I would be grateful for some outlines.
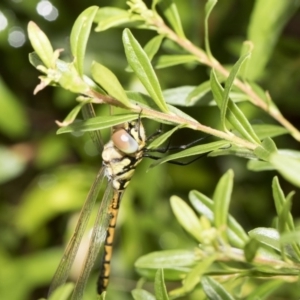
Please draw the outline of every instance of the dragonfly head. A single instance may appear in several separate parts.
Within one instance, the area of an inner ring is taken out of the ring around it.
[[[111,139],[116,147],[121,151],[127,154],[133,154],[139,151],[145,147],[146,141],[146,137],[145,130],[140,120],[136,120],[138,121],[127,122],[114,127],[112,137]]]

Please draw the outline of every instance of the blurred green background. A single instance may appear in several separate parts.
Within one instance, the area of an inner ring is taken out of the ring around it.
[[[101,164],[101,159],[93,149],[88,135],[72,136],[67,134],[57,136],[55,120],[62,120],[75,105],[75,95],[58,88],[49,87],[34,96],[33,91],[38,82],[39,73],[29,64],[28,55],[32,50],[28,40],[26,30],[28,22],[32,19],[46,33],[55,48],[65,48],[63,56],[71,58],[69,48],[69,34],[76,17],[90,5],[125,7],[125,1],[63,1],[7,0],[0,2],[0,225],[0,299],[13,300],[36,299],[46,296],[49,283],[63,252],[64,246],[72,231],[81,206]],[[138,257],[149,252],[163,249],[186,248],[196,247],[196,243],[185,234],[172,215],[169,204],[169,197],[174,193],[186,199],[189,190],[196,189],[210,196],[220,176],[230,167],[235,171],[235,186],[230,211],[247,231],[257,226],[270,226],[275,213],[270,186],[274,172],[252,173],[246,169],[246,160],[234,157],[203,158],[188,166],[163,165],[146,172],[151,161],[145,159],[139,168],[123,198],[113,259],[109,299],[130,299],[130,290],[134,288],[139,277],[134,271],[133,264]],[[300,118],[299,84],[300,80],[300,11],[295,9],[286,23],[259,81],[262,87],[268,90],[286,118],[299,128]],[[233,64],[239,55],[241,44],[247,37],[247,29],[254,1],[226,0],[217,4],[210,19],[210,30],[211,48],[216,58],[224,65]],[[98,34],[93,32],[89,41],[86,60],[86,73],[93,59],[102,63],[113,71],[126,88],[133,88],[136,83],[124,70],[126,63],[121,40],[121,28]],[[202,66],[178,66],[157,71],[163,89],[185,85],[197,85],[208,79],[209,70]],[[203,18],[205,1],[176,1],[186,34],[196,44],[203,47]],[[216,109],[212,107],[187,108],[186,112],[206,125],[217,126],[219,117]],[[251,122],[275,123],[269,116],[248,104],[242,104],[242,108]],[[184,131],[177,134],[172,140],[173,145],[184,144],[200,137],[198,132]],[[297,143],[287,135],[276,139],[278,147],[297,149]],[[153,32],[132,30],[142,45],[154,36]],[[295,188],[280,178],[282,186],[286,193]],[[299,216],[300,203],[294,202],[292,211],[295,217]],[[148,132],[153,132],[159,125],[149,121],[146,125]],[[94,294],[96,274],[88,287],[88,293]],[[108,108],[98,108],[97,114],[108,114]]]

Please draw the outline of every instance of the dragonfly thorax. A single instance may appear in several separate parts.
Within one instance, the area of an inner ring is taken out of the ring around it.
[[[145,146],[146,140],[144,127],[140,121],[135,121],[131,122],[128,122],[117,126],[113,128],[113,134],[111,140],[105,145],[102,153],[103,163],[105,170],[105,174],[109,181],[111,181],[114,189],[117,190],[122,190],[126,188],[129,183],[137,165],[138,165],[143,156],[143,150]]]

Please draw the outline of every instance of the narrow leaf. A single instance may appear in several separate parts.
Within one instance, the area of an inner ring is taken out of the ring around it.
[[[82,108],[85,104],[86,103],[82,102],[81,103],[74,107],[72,110],[67,116],[62,123],[59,123],[60,126],[66,126],[74,122],[77,116],[81,110]]]
[[[163,269],[158,269],[155,276],[155,284],[154,289],[155,287],[155,295],[157,300],[169,300],[169,299],[166,288],[164,280],[164,276]]]
[[[253,124],[252,126],[258,138],[262,140],[268,137],[272,137],[271,138],[285,134],[289,133],[288,132],[285,128],[277,125],[265,124]]]
[[[165,100],[168,104],[179,106],[188,106],[186,103],[186,99],[188,96],[195,88],[194,86],[179,86],[181,87],[172,88],[164,90],[163,93]]]
[[[229,170],[223,175],[219,181],[214,193],[213,198],[214,204],[214,208],[215,224],[216,228],[220,230],[223,238],[225,240],[227,240],[226,230],[227,228],[227,224],[229,205],[231,197],[233,185],[233,177],[234,175],[232,170]]]
[[[277,153],[272,153],[270,156],[269,162],[277,169],[284,178],[293,184],[299,187],[300,187],[300,159],[289,156],[287,156]]]
[[[116,76],[107,68],[99,63],[93,62],[91,71],[92,73],[93,78],[109,95],[113,97],[117,100],[119,101],[127,107],[131,105],[123,88]]]
[[[135,114],[119,114],[121,115],[108,116],[104,116],[92,118],[82,121],[75,122],[65,127],[60,128],[57,132],[57,134],[60,134],[70,132],[85,132],[99,130],[112,127],[112,126],[137,119],[137,115]]]
[[[254,9],[252,11],[250,22],[248,28],[247,39],[253,43],[254,47],[247,74],[249,79],[256,80],[262,76],[266,65],[271,56],[271,55],[282,30],[294,12],[300,7],[300,1],[265,0],[263,1],[255,1]]]
[[[83,72],[84,58],[88,39],[93,21],[98,9],[98,6],[91,6],[85,10],[79,15],[74,24],[72,30],[70,37],[71,50],[74,57],[74,64],[76,69],[80,76],[83,76]]]
[[[247,119],[237,105],[230,100],[229,101],[227,111],[227,116],[228,120],[237,131],[245,138],[253,143],[260,144],[260,140],[256,135],[251,125]],[[219,108],[221,108],[222,104],[223,94],[223,89],[219,82],[217,78],[214,70],[212,70],[210,79],[211,83],[211,87],[214,98]]]
[[[127,10],[120,9],[115,7],[103,7],[98,10],[93,22],[97,23],[97,27],[94,30],[98,32],[107,30],[111,28],[120,26],[124,26],[128,27],[130,25],[134,25],[138,26],[138,24],[143,24],[144,22],[142,18],[136,14],[132,14]]]
[[[188,106],[192,106],[198,101],[206,95],[211,89],[210,85],[210,81],[206,81],[197,86],[196,88],[189,92],[188,96],[185,99],[185,104]]]
[[[133,70],[148,92],[154,101],[163,112],[167,112],[168,110],[162,94],[161,88],[157,77],[155,73],[148,57],[143,49],[138,42],[131,33],[129,29],[125,29],[123,32],[123,42],[127,59],[130,66]]]
[[[158,69],[164,68],[187,63],[196,62],[196,57],[192,55],[163,55],[159,56],[155,64],[155,68]]]
[[[162,35],[158,35],[153,38],[145,45],[144,50],[148,57],[150,61],[151,61],[159,49],[164,38],[164,36]]]
[[[279,181],[277,176],[276,175],[273,179],[272,184],[272,189],[275,206],[278,215],[281,211],[283,206],[284,206],[285,201],[286,201],[283,190],[281,189]]]
[[[250,59],[249,59],[243,63],[239,71],[239,74],[243,81],[246,81],[247,77],[247,73],[248,67],[250,64]],[[239,56],[242,56],[246,54],[246,53],[250,53],[250,56],[253,50],[253,43],[250,41],[244,41],[242,46],[241,55]]]
[[[133,289],[131,293],[132,295],[134,300],[156,300],[155,296],[147,291],[142,289],[134,289],[134,291]]]
[[[197,241],[201,241],[202,236],[201,235],[202,228],[199,219],[193,210],[180,198],[176,196],[172,196],[170,200],[172,210],[178,221],[185,230],[194,237]]]
[[[250,238],[250,239],[247,243],[244,248],[244,254],[247,262],[251,262],[254,258],[260,246],[260,243],[254,238]]]
[[[150,167],[153,167],[172,160],[176,160],[196,155],[201,155],[205,153],[207,153],[220,148],[228,146],[228,142],[224,141],[216,141],[218,142],[207,143],[207,144],[195,146],[181,151],[177,153],[170,155],[167,156],[152,163]]]
[[[41,60],[47,68],[51,67],[53,62],[52,62],[54,54],[52,46],[49,40],[45,34],[34,22],[30,21],[28,24],[28,36],[32,46],[35,51]]]
[[[263,161],[257,160],[251,160],[247,162],[247,169],[252,171],[257,172],[266,171],[275,170],[275,168],[271,163]]]
[[[164,268],[162,269],[172,268],[176,268],[194,265],[198,258],[195,251],[189,250],[165,250],[163,251],[150,253],[139,258],[135,263],[135,268],[144,268],[157,269]]]
[[[174,30],[179,37],[183,38],[185,37],[184,32],[182,26],[177,8],[175,3],[171,0],[166,0],[158,2],[158,5],[161,9],[162,10],[164,15],[168,21],[171,25]]]
[[[282,189],[281,189],[279,181],[277,176],[276,175],[273,179],[272,184],[272,190],[276,211],[279,216],[280,216],[286,206],[286,203],[290,201],[292,199],[286,199]],[[286,228],[287,231],[294,231],[295,229],[293,218],[290,212],[289,212],[287,216],[285,216],[285,220]]]
[[[214,204],[212,200],[203,194],[197,191],[191,191],[189,194],[189,199],[191,203],[197,212],[209,219],[214,224],[214,216],[213,212]],[[249,239],[248,235],[246,233],[241,225],[229,214],[228,221],[228,236],[230,243],[234,246],[239,248],[243,248],[245,244]]]
[[[207,272],[209,268],[217,258],[217,254],[213,255],[215,254],[209,256],[202,259],[188,274],[184,280],[183,287],[186,293],[192,291],[201,280],[202,276]]]
[[[149,95],[144,94],[139,92],[127,91],[126,92],[127,98],[131,100],[131,102],[138,103],[141,107],[145,107],[154,109],[155,110],[159,110],[159,108]],[[158,121],[161,122],[161,120]]]
[[[229,94],[234,83],[234,81],[237,76],[241,66],[244,62],[245,60],[249,58],[250,54],[251,53],[246,53],[246,54],[239,58],[239,59],[233,66],[227,79],[226,78],[224,93],[223,91],[223,96],[221,108],[221,123],[224,130],[227,131],[226,126],[226,114],[228,106],[229,98]]]
[[[167,140],[170,138],[173,133],[179,129],[184,127],[184,124],[181,124],[175,127],[171,130],[168,131],[162,134],[158,137],[154,139],[154,141],[147,145],[147,149],[156,149],[161,145]]]
[[[267,228],[259,227],[249,231],[249,236],[252,238],[254,238],[260,242],[276,250],[280,250],[280,237],[279,233],[276,229],[272,228]]]
[[[234,299],[225,289],[225,288],[216,281],[211,278],[211,277],[206,276],[202,278],[201,283],[204,291],[209,300],[234,300]]]
[[[214,6],[216,5],[217,1],[218,0],[208,0],[205,6],[205,17],[204,28],[205,34],[204,38],[205,44],[205,49],[207,53],[208,57],[212,59],[213,57],[210,49],[209,40],[209,34],[208,21],[210,14],[211,13]]]

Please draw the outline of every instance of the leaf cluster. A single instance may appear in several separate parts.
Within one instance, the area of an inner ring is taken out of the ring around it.
[[[274,141],[275,137],[285,134],[291,135],[296,141],[300,141],[300,133],[281,113],[269,93],[256,83],[266,62],[261,33],[257,26],[261,20],[260,13],[273,5],[268,2],[257,1],[252,14],[248,37],[240,51],[240,56],[230,68],[226,68],[213,56],[209,38],[209,20],[217,1],[208,0],[205,7],[203,49],[195,45],[186,37],[176,4],[171,0],[153,1],[150,9],[142,0],[130,0],[128,10],[110,7],[90,7],[80,14],[71,30],[70,39],[73,59],[70,63],[60,59],[60,49],[54,50],[48,38],[35,23],[30,22],[28,28],[29,37],[35,52],[30,55],[30,62],[43,73],[35,93],[49,85],[58,86],[77,95],[78,103],[60,125],[59,133],[95,132],[134,119],[139,116],[175,126],[149,145],[149,149],[158,147],[177,131],[185,127],[214,137],[218,140],[201,144],[157,160],[151,166],[156,166],[166,162],[207,153],[211,156],[233,155],[248,159],[247,169],[256,172],[274,170],[296,187],[300,187],[300,151],[279,149]],[[229,207],[233,185],[233,171],[228,171],[220,180],[211,199],[197,191],[190,192],[189,197],[193,209],[177,196],[171,197],[171,206],[176,217],[183,228],[199,245],[194,249],[182,249],[152,253],[139,259],[136,263],[137,270],[143,277],[155,280],[155,296],[139,287],[132,292],[134,299],[171,299],[195,293],[210,299],[233,299],[235,290],[241,290],[246,278],[272,278],[246,294],[247,299],[263,299],[283,284],[285,279],[296,282],[299,269],[300,249],[296,239],[299,235],[290,212],[291,208],[292,194],[285,196],[275,176],[273,180],[272,189],[277,215],[272,228],[257,228],[247,233],[229,212]],[[116,27],[124,27],[122,38],[129,74],[136,77],[144,88],[145,93],[125,90],[115,74],[104,65],[94,61],[86,75],[84,65],[87,42],[94,22],[98,33]],[[178,65],[200,65],[209,69],[209,79],[194,86],[184,86],[163,90],[156,70],[172,67]],[[204,106],[213,106],[218,112],[218,122],[213,126],[206,125],[186,113],[183,108],[188,107],[198,109]],[[241,107],[245,102],[262,111],[279,124],[251,124]],[[90,109],[92,105],[107,105],[121,108],[122,112],[112,116],[94,116]],[[158,33],[143,47],[131,32],[130,27]],[[268,30],[273,46],[284,23],[273,25],[271,18],[265,20],[264,25]],[[290,15],[291,6],[283,3],[274,13],[279,17]],[[167,293],[165,281],[182,281],[181,286]],[[85,120],[75,120],[82,109]],[[162,54],[168,44],[172,51]]]

